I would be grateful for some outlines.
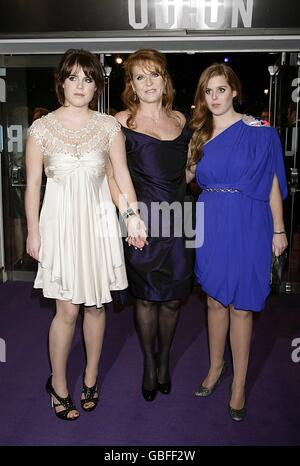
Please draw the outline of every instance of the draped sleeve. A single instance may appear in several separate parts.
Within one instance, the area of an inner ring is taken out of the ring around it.
[[[287,183],[286,176],[285,168],[283,159],[283,155],[282,146],[277,130],[273,128],[269,128],[272,130],[272,136],[270,146],[271,155],[272,163],[272,170],[273,176],[276,175],[278,179],[280,187],[282,198],[284,199],[287,197],[288,193]]]
[[[253,127],[244,125],[244,131],[242,133],[243,148],[239,152],[243,151],[249,159],[245,164],[245,168],[235,186],[233,187],[237,187],[240,191],[254,199],[265,201],[269,201],[271,191],[274,177],[276,175],[279,182],[282,198],[286,198],[288,193],[285,169],[284,164],[282,146],[277,130],[271,126],[257,127]]]

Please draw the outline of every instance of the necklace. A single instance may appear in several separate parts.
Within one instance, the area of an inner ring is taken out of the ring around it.
[[[163,114],[159,115],[161,116],[155,117],[148,115],[144,115],[144,119],[145,118],[151,119],[155,124],[159,124],[158,123],[160,120]]]

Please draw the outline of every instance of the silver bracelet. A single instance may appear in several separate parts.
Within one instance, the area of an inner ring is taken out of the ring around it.
[[[287,232],[283,231],[278,232],[274,231],[273,234],[279,234],[277,235],[282,234],[287,234],[285,233]]]
[[[136,214],[132,208],[130,206],[126,211],[121,214],[121,215],[123,219],[123,220],[127,220],[130,216],[136,215]]]

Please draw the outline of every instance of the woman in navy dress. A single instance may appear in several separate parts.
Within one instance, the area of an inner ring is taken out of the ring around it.
[[[195,273],[198,280],[208,297],[208,321],[210,356],[210,368],[207,376],[196,392],[196,396],[209,396],[221,379],[226,369],[223,357],[227,332],[230,327],[230,340],[233,358],[233,379],[229,404],[229,414],[233,420],[240,421],[245,417],[245,385],[251,338],[253,312],[260,312],[270,291],[270,276],[272,252],[278,257],[286,248],[287,242],[283,220],[282,199],[288,195],[280,140],[276,130],[263,120],[238,113],[234,108],[235,101],[239,101],[241,96],[240,82],[232,69],[224,64],[216,64],[207,68],[201,75],[195,98],[195,111],[191,125],[194,131],[191,143],[191,159],[189,163],[188,178],[192,178],[195,171],[197,181],[202,189],[199,201],[204,207],[204,219],[197,218],[197,240]],[[203,239],[199,233],[203,225]]]
[[[185,171],[190,133],[184,115],[172,109],[174,91],[167,69],[164,55],[155,50],[142,49],[129,56],[125,65],[125,76],[126,86],[122,97],[127,109],[115,115],[122,125],[126,140],[127,160],[129,169],[137,195],[141,215],[148,227],[149,243],[143,250],[125,247],[125,256],[129,287],[136,300],[136,324],[144,355],[144,370],[142,386],[142,392],[146,401],[152,401],[155,397],[158,389],[162,394],[169,394],[171,387],[169,368],[169,354],[179,315],[180,300],[191,292],[193,276],[193,250],[186,247],[186,239],[183,226],[183,206],[186,189]],[[176,208],[170,216],[170,204]],[[155,349],[157,341],[159,350],[157,354]],[[163,211],[161,216],[159,209]]]

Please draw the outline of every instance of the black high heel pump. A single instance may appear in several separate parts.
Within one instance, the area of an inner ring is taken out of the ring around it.
[[[230,416],[233,421],[239,422],[244,420],[245,419],[247,410],[246,409],[246,400],[245,398],[244,406],[240,409],[235,409],[230,406],[230,401],[228,404],[228,411]],[[232,390],[232,383],[230,386],[230,396],[231,398]]]
[[[210,388],[204,387],[202,383],[200,385],[198,389],[195,393],[195,396],[200,397],[206,397],[212,394],[218,385],[219,385],[223,378],[225,373],[226,373],[227,367],[226,361],[224,361],[223,364],[220,375],[215,384]]]

